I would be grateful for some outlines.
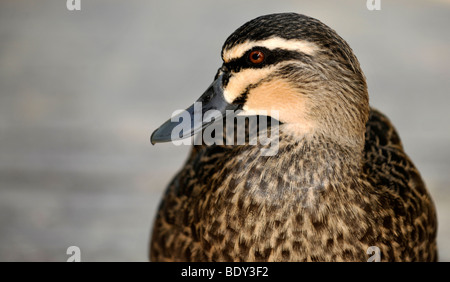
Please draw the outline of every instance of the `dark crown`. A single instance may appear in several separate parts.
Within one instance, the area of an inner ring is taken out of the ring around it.
[[[350,47],[334,30],[318,20],[304,15],[293,13],[278,13],[276,14],[271,14],[258,17],[246,23],[240,27],[228,37],[223,46],[222,51],[230,49],[246,41],[258,41],[268,39],[274,37],[279,37],[287,40],[296,39],[309,41],[315,44],[320,48],[323,55],[327,55],[345,64],[350,69],[357,73],[361,73],[359,64]]]

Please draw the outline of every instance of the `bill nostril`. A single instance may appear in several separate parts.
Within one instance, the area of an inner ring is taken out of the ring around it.
[[[203,100],[204,103],[206,103],[210,101],[212,97],[212,95],[210,94],[206,96],[205,96]]]

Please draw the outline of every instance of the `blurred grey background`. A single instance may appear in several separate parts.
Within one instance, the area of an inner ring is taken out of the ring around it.
[[[0,4],[0,261],[65,261],[67,247],[80,246],[82,261],[145,261],[151,224],[162,193],[166,185],[185,160],[189,148],[170,144],[150,145],[149,138],[152,130],[168,119],[173,111],[190,105],[208,86],[221,63],[220,52],[222,44],[229,34],[245,22],[259,15],[277,12],[298,12],[317,18],[335,29],[353,48],[367,76],[372,105],[386,113],[397,127],[408,153],[422,173],[438,208],[440,260],[450,261],[450,94],[450,1],[381,0],[381,11],[368,11],[365,1],[260,1],[207,1],[81,0],[81,11],[68,11],[64,0],[23,1],[3,0]]]

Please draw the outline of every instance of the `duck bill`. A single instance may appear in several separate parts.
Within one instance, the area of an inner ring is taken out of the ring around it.
[[[185,110],[173,116],[152,133],[150,140],[152,144],[184,139],[192,136],[214,122],[226,116],[226,114],[237,109],[239,105],[234,105],[229,103],[225,100],[222,85],[222,74],[213,82],[199,99],[195,103]]]

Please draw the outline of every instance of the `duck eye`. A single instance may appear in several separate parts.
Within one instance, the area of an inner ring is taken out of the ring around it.
[[[259,64],[263,62],[265,58],[264,52],[256,50],[258,51],[252,51],[249,55],[249,59],[251,63],[255,64]]]

